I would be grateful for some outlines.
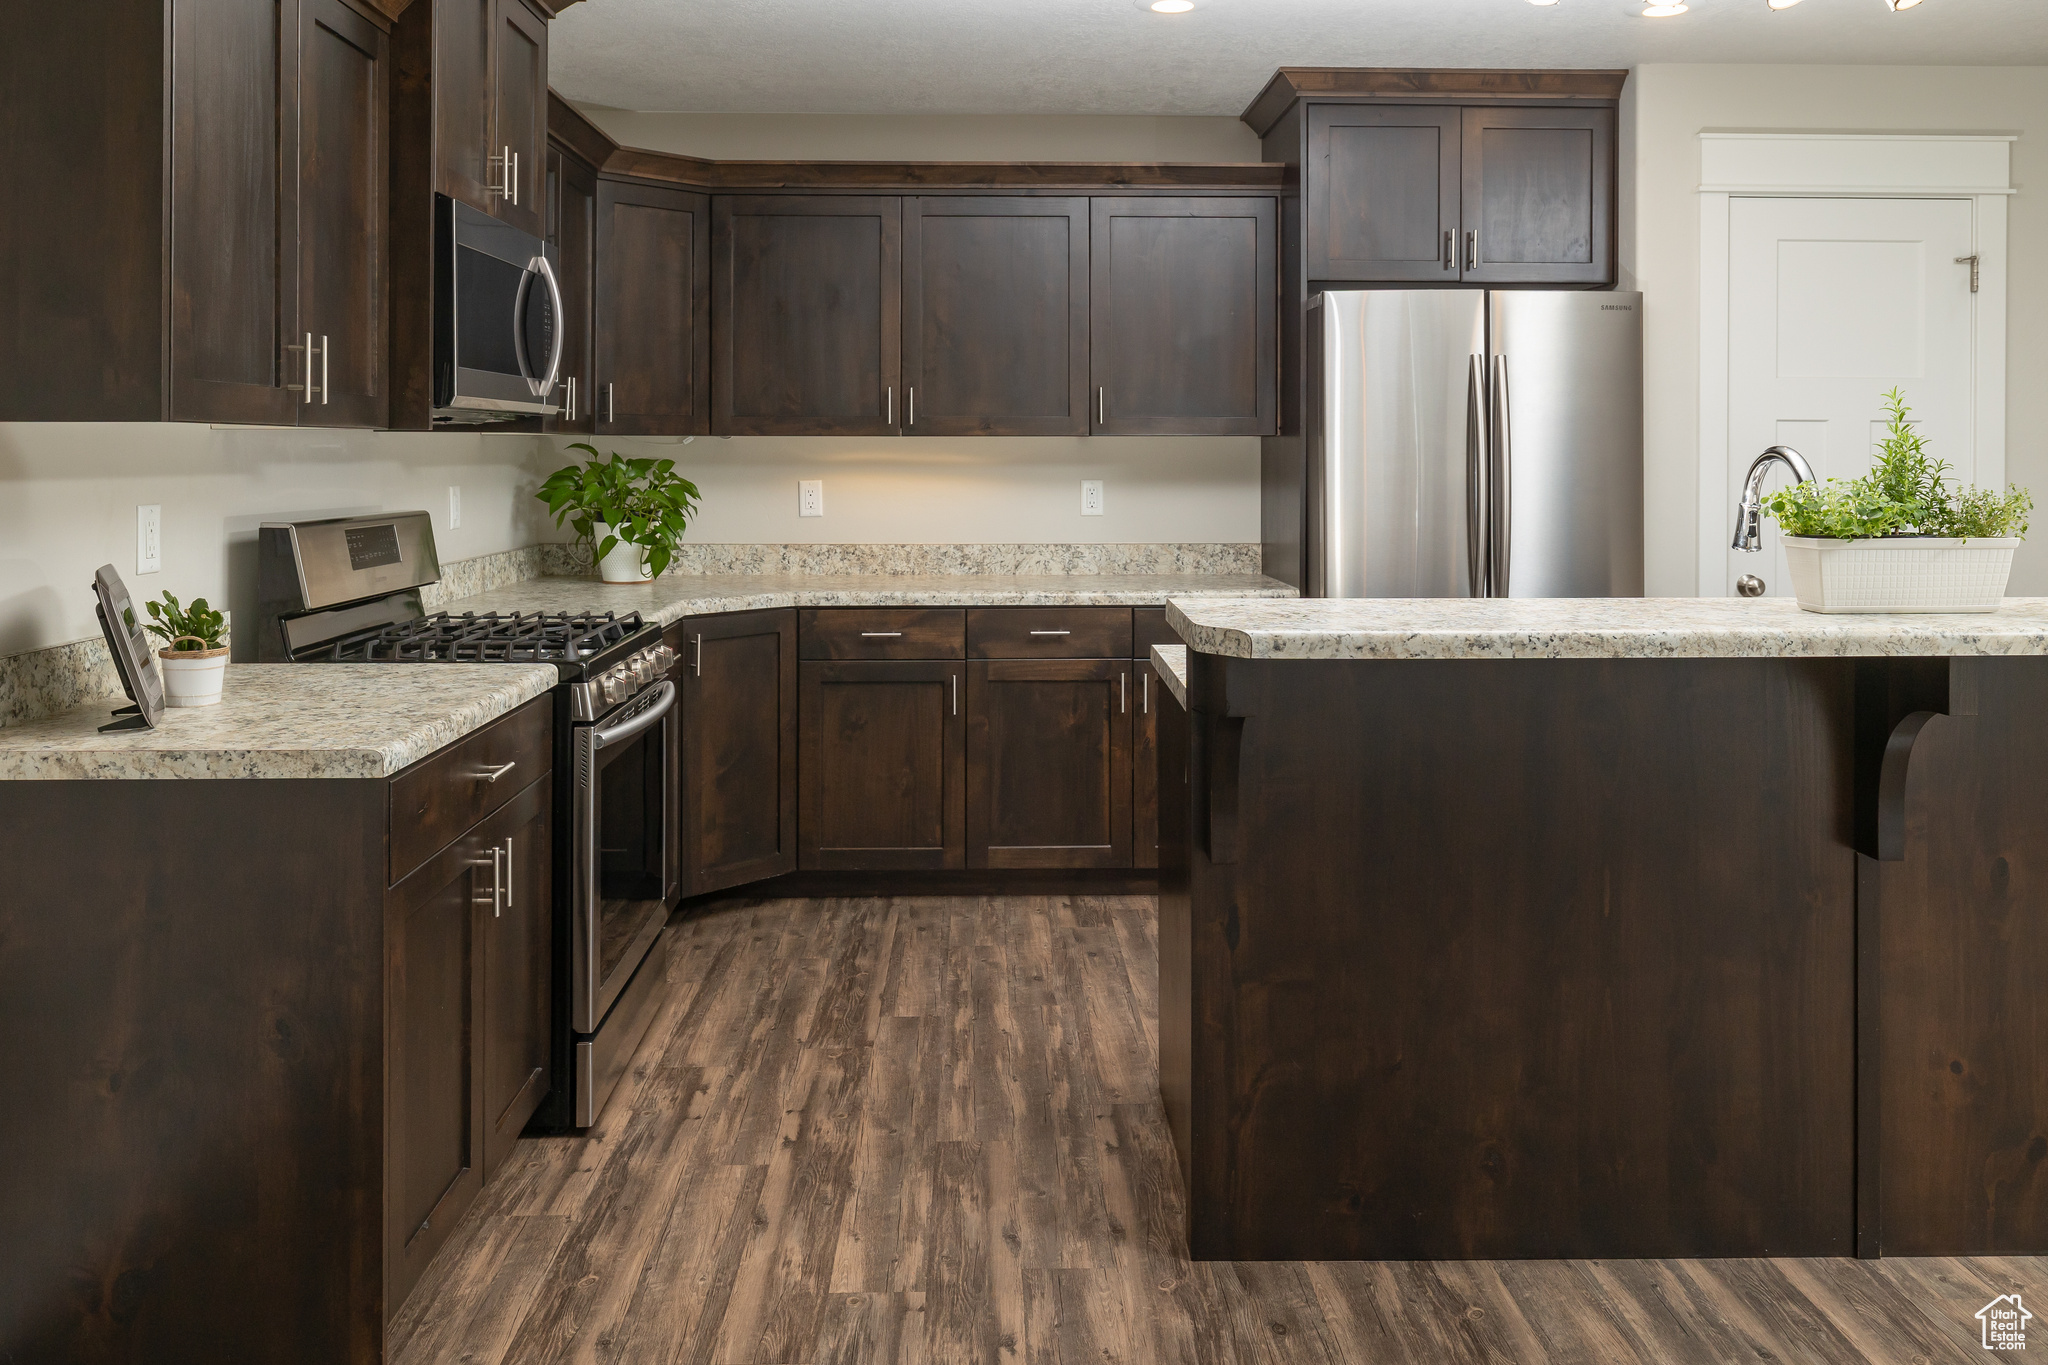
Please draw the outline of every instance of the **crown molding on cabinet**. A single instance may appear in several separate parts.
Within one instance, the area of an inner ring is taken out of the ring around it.
[[[604,174],[665,183],[700,191],[825,190],[844,189],[909,191],[967,189],[1039,190],[1212,189],[1275,192],[1287,186],[1290,168],[1280,163],[1049,162],[723,161],[621,146],[553,91],[549,93],[549,133],[556,142]]]
[[[1616,102],[1629,72],[1620,70],[1521,69],[1293,68],[1281,67],[1239,117],[1262,138],[1296,100],[1310,96],[1410,103],[1442,101],[1459,103],[1589,101]]]

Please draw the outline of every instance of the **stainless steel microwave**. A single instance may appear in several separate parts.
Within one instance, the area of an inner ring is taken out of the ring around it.
[[[558,379],[564,334],[561,293],[543,241],[446,196],[435,195],[436,236],[433,418],[441,423],[481,423],[557,412],[551,397]]]

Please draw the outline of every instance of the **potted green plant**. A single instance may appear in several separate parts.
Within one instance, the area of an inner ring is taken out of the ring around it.
[[[576,443],[568,448],[588,452],[589,462],[558,469],[543,482],[535,496],[546,502],[558,528],[566,522],[576,532],[579,544],[588,545],[602,580],[608,583],[644,583],[663,573],[674,559],[701,497],[694,483],[675,473],[674,460],[628,459],[615,452],[606,461],[589,443]]]
[[[144,623],[145,629],[167,642],[157,651],[167,707],[195,707],[217,704],[221,697],[229,650],[225,638],[225,617],[202,598],[195,598],[189,607],[182,606],[176,596],[166,591],[160,600],[147,601],[146,610],[152,621]]]
[[[1764,506],[1781,528],[1795,594],[1801,608],[1822,613],[1990,612],[2001,603],[2016,549],[2024,539],[2033,502],[2027,490],[2014,486],[2004,490],[1952,486],[1949,465],[1930,456],[1925,439],[1914,428],[1901,392],[1896,387],[1883,396],[1888,425],[1871,472],[1857,479],[1798,483],[1770,495]]]

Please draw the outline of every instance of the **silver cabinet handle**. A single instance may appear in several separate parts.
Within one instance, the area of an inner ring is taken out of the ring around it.
[[[490,849],[493,882],[492,899],[494,918],[501,917],[503,908],[505,885],[503,849],[495,845]]]
[[[1477,268],[1480,262],[1479,253],[1479,230],[1472,229],[1467,232],[1467,255],[1466,266],[1467,270]]]
[[[1098,425],[1106,424],[1106,390],[1104,386],[1098,386]]]
[[[511,169],[508,179],[510,188],[509,195],[511,201],[515,206],[519,204],[519,153],[511,151],[508,147],[511,164]]]
[[[564,393],[563,420],[567,422],[575,422],[575,389],[576,381],[574,376],[569,376],[564,381]]]
[[[613,382],[607,382],[604,389],[604,403],[605,413],[604,420],[609,423],[616,423],[614,386]]]
[[[1128,673],[1119,673],[1120,712],[1127,712],[1127,689]]]
[[[907,389],[907,417],[906,422],[907,426],[915,424],[915,387],[910,385]]]
[[[958,689],[958,675],[949,675],[951,684],[952,715],[957,716],[959,712]]]
[[[1141,711],[1149,715],[1149,682],[1151,674],[1149,670],[1141,673]]]
[[[514,759],[496,767],[483,770],[478,776],[485,782],[494,783],[511,771],[518,765]]]
[[[703,635],[699,633],[693,636],[694,648],[693,673],[698,676],[702,675],[703,648]]]
[[[1032,630],[1028,633],[1033,636],[1066,636],[1071,634],[1071,630],[1061,629],[1055,630]]]
[[[516,882],[513,876],[514,858],[514,846],[513,837],[507,836],[504,845],[504,890],[503,903],[506,908],[513,908]]]
[[[895,421],[893,413],[893,385],[887,387],[886,394],[885,425],[894,425]]]
[[[863,631],[859,633],[862,638],[900,638],[904,632],[899,631]]]
[[[313,362],[315,351],[312,333],[306,332],[302,344],[293,345],[289,344],[285,347],[286,352],[301,352],[303,361],[303,383],[285,385],[286,391],[301,393],[303,405],[313,402],[314,385],[313,374]]]
[[[326,405],[329,400],[329,368],[330,348],[328,338],[324,333],[321,337],[320,353],[321,357],[321,404]]]
[[[1442,267],[1446,270],[1456,269],[1456,253],[1455,249],[1456,233],[1455,229],[1446,229],[1443,234],[1443,256]]]

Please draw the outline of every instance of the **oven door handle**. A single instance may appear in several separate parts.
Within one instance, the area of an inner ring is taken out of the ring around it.
[[[636,703],[632,714],[609,725],[594,727],[591,733],[592,751],[601,750],[634,737],[660,721],[672,709],[676,692],[674,681],[664,680],[645,696],[648,700]]]

